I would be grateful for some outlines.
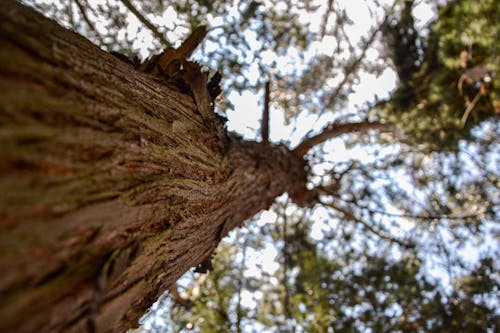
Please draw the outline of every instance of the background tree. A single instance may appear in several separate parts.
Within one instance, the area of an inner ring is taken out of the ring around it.
[[[492,0],[474,4],[468,1],[453,1],[439,9],[439,19],[429,27],[428,36],[419,39],[412,17],[411,11],[414,1],[408,1],[398,17],[388,24],[386,29],[388,52],[396,68],[400,81],[399,86],[389,103],[382,103],[380,109],[397,123],[403,124],[408,137],[420,143],[437,144],[438,149],[453,149],[459,139],[467,139],[470,132],[464,128],[470,129],[483,120],[487,119],[500,112],[498,92],[494,78],[500,67],[500,63],[495,42],[500,33],[498,25],[490,23],[500,17],[500,13]]]
[[[493,301],[498,294],[495,229],[498,218],[497,175],[498,155],[496,114],[499,97],[494,78],[499,66],[495,41],[498,37],[497,10],[493,2],[451,1],[436,8],[437,19],[426,27],[427,34],[420,34],[412,11],[418,4],[413,1],[396,1],[387,5],[375,2],[366,4],[374,23],[357,36],[350,29],[354,23],[351,12],[341,2],[277,1],[262,2],[182,1],[172,4],[162,1],[108,1],[105,6],[80,0],[34,5],[92,40],[103,49],[144,57],[178,40],[201,23],[211,26],[206,40],[195,57],[209,67],[221,71],[227,100],[218,104],[217,111],[235,114],[230,102],[237,92],[263,93],[266,81],[272,79],[271,108],[282,112],[293,130],[285,142],[300,158],[306,154],[308,192],[288,190],[292,200],[313,207],[304,209],[281,197],[273,207],[278,213],[266,223],[258,222],[232,236],[232,244],[219,249],[213,274],[196,276],[192,283],[198,292],[187,289],[182,295],[171,286],[170,312],[179,329],[242,331],[257,327],[262,330],[322,332],[332,328],[336,331],[472,331],[499,327]],[[380,102],[373,98],[354,110],[349,103],[361,81],[369,75],[383,75],[387,66],[392,66],[400,78],[397,88],[389,100]],[[274,272],[262,268],[262,276],[252,276],[247,253],[274,245],[280,265]],[[341,136],[347,151],[363,150],[366,156],[341,159],[331,139]],[[462,259],[464,251],[483,244],[475,258]],[[169,15],[178,19],[162,27],[160,18]],[[139,48],[140,39],[152,40],[150,49]],[[303,126],[311,113],[317,116],[315,125]],[[139,22],[134,31],[128,24],[133,17]],[[434,277],[445,275],[443,283]],[[257,138],[257,132],[245,135]],[[248,306],[249,296],[255,306]]]

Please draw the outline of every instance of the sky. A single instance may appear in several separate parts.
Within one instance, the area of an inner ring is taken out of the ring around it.
[[[311,135],[318,132],[325,126],[335,120],[340,115],[327,112],[320,115],[302,112],[287,126],[282,111],[272,106],[270,112],[270,140],[275,143],[286,142],[292,147],[298,144],[307,134]],[[235,106],[227,111],[228,130],[240,133],[245,139],[259,140],[263,98],[263,93],[230,91],[225,97]],[[354,114],[367,103],[388,98],[397,85],[397,76],[392,68],[387,67],[378,75],[366,72],[362,72],[349,97],[346,107],[339,114]],[[341,9],[345,9],[353,24],[347,27],[347,33],[354,44],[368,34],[370,27],[376,23],[370,12],[374,1],[360,0],[336,0],[336,5]],[[267,243],[262,250],[247,248],[245,277],[257,277],[266,272],[272,276],[279,268],[279,252],[275,244]],[[373,154],[374,147],[346,146],[341,138],[336,138],[324,143],[325,159],[339,163],[355,160],[362,162],[370,162],[377,157]],[[128,26],[122,33],[122,38],[126,35],[135,41],[133,47],[139,51],[139,55],[143,60],[148,57],[155,39],[148,29],[144,29],[141,22],[132,14],[124,9],[128,14],[127,20]],[[178,25],[181,21],[172,6],[168,6],[162,16],[148,16],[149,20],[157,26],[165,29],[168,40],[178,40],[177,45],[188,32],[184,26]],[[425,27],[427,23],[435,18],[434,1],[420,0],[413,10],[417,26],[422,34],[426,34]],[[315,240],[322,240],[323,231],[333,226],[327,210],[321,206],[313,210],[311,218],[314,222],[310,236]],[[321,55],[332,54],[335,42],[332,36],[326,36],[320,41],[313,42],[305,54],[305,60]],[[261,62],[269,64],[275,61],[279,67],[291,66],[288,57],[300,57],[291,50],[287,57],[280,57],[270,52],[263,52]],[[445,287],[451,284],[446,271],[429,257],[429,272],[435,277],[442,280]],[[244,290],[242,294],[242,305],[252,309],[263,296],[261,291],[251,292]],[[272,209],[260,213],[253,223],[260,225],[276,223],[278,216]],[[143,317],[143,324],[146,329],[154,324],[165,325],[164,317],[166,309],[157,309],[157,316]],[[460,251],[460,255],[471,260],[477,260],[481,250],[467,243]],[[318,30],[322,17],[303,13],[298,20],[309,24],[312,30]],[[260,79],[259,67],[255,65],[244,75],[252,84]],[[366,54],[367,58],[374,60],[379,57],[378,50],[372,47]],[[258,49],[257,42],[251,31],[245,37],[250,45]],[[328,0],[317,0],[313,2],[321,7],[316,13],[322,15]],[[91,17],[99,31],[105,30],[105,24],[97,18]],[[191,273],[189,272],[179,281],[179,285],[189,285]],[[209,23],[213,26],[221,25],[222,21],[218,18],[209,19]],[[400,220],[401,229],[410,229],[413,225]],[[207,51],[218,46],[207,41],[204,46]],[[494,240],[486,239],[482,248],[494,245]],[[403,176],[394,175],[404,187],[406,181]],[[451,240],[450,235],[443,231],[440,235],[444,240]],[[89,0],[95,6],[103,1],[97,0]],[[393,0],[381,0],[380,3],[390,4]],[[387,207],[393,213],[401,213],[394,208]],[[337,83],[333,78],[330,83],[333,87]],[[265,6],[273,5],[268,1],[264,1]],[[236,260],[242,260],[240,252]],[[51,0],[41,0],[50,3],[55,3]],[[350,54],[340,54],[341,58]],[[289,206],[289,210],[298,209]],[[379,20],[383,13],[378,13]],[[319,165],[315,168],[327,167]],[[275,279],[274,284],[280,283]]]
[[[224,97],[234,105],[233,109],[227,111],[228,130],[236,132],[251,140],[259,140],[259,136],[263,99],[263,94],[258,94],[248,91],[239,92],[233,91]],[[334,120],[334,114],[326,112],[320,116],[306,112],[300,113],[297,118],[286,126],[283,111],[271,106],[270,115],[270,141],[277,143],[286,141],[293,147],[312,129],[312,133],[318,132],[326,125]],[[392,68],[388,67],[378,76],[367,72],[361,73],[359,82],[354,86],[354,91],[350,96],[344,114],[351,114],[368,102],[388,98],[395,87],[397,82],[397,75]],[[267,273],[272,276],[279,268],[278,258],[280,254],[275,245],[268,243],[260,251],[247,247],[245,278],[258,277],[263,273]],[[375,22],[368,9],[369,1],[357,0],[338,0],[337,4],[346,10],[348,15],[355,23],[348,28],[348,35],[355,43],[368,34],[369,29]],[[324,158],[339,163],[353,159],[367,162],[376,157],[365,149],[357,146],[348,149],[341,138],[336,138],[325,143],[325,150],[330,155]],[[332,227],[326,209],[319,207],[313,211],[312,220],[317,221],[313,226],[311,233],[313,239],[320,240],[323,236],[323,230]],[[424,27],[427,22],[435,17],[433,7],[428,1],[420,1],[414,9],[417,26]],[[327,36],[320,42],[313,43],[306,55],[306,59],[323,54],[330,54],[334,51],[332,37]],[[257,301],[263,297],[260,291],[254,292],[244,291],[241,296],[241,304],[250,309],[256,306]],[[276,222],[278,218],[277,213],[270,209],[259,214],[255,222],[259,225]],[[287,66],[287,59],[280,58],[271,53],[263,55],[263,62],[277,61],[277,67]],[[305,23],[310,22],[312,29],[318,28],[322,17],[309,14],[300,19]],[[259,78],[259,66],[253,66],[245,76],[252,82],[256,82]],[[164,15],[164,19],[169,20],[175,19],[176,14],[168,8]],[[378,50],[372,49],[366,53],[368,58],[378,59]],[[179,285],[189,285],[191,273],[187,272],[186,278],[179,280]],[[436,277],[445,277],[445,272],[439,271],[439,267],[434,267]],[[252,47],[252,37],[247,35],[247,39]],[[144,324],[146,329],[151,322],[146,320]],[[326,1],[318,1],[322,6],[326,6]],[[163,320],[158,318],[150,318],[154,321]],[[393,3],[390,1],[382,1],[382,3]],[[137,29],[131,26],[131,32]],[[412,227],[409,222],[407,228]],[[288,209],[297,209],[290,206]],[[212,23],[217,26],[217,21]],[[322,10],[316,12],[322,14]],[[403,228],[405,223],[401,221]],[[275,284],[279,283],[276,278]]]
[[[230,91],[225,97],[235,106],[227,112],[228,130],[237,132],[249,140],[259,140],[259,133],[263,99],[262,93]],[[272,107],[270,117],[270,140],[275,143],[288,142],[293,148],[311,130],[310,134],[318,132],[327,124],[333,121],[337,115],[326,112],[320,116],[306,112],[301,112],[293,122],[286,126],[282,110]],[[387,98],[396,86],[397,76],[392,68],[386,67],[379,76],[369,73],[361,73],[359,82],[355,85],[346,107],[341,113],[351,114],[367,103]],[[360,0],[335,0],[337,5],[346,11],[353,24],[347,28],[347,32],[355,44],[361,37],[366,36],[371,25],[375,23],[368,9],[374,1]],[[265,244],[264,249],[260,250],[248,249],[246,260],[247,268],[245,273],[247,277],[258,276],[264,272],[273,275],[279,268],[278,258],[280,254],[274,244]],[[372,147],[368,146],[363,148],[359,146],[347,147],[341,138],[335,138],[325,143],[324,148],[326,155],[324,159],[340,163],[353,159],[368,163],[375,158]],[[138,19],[126,10],[128,27],[122,34],[134,39],[134,48],[138,49],[140,57],[144,59],[148,57],[155,38],[148,29],[144,29]],[[186,28],[176,24],[181,20],[170,5],[160,17],[148,16],[156,26],[165,28],[168,40],[178,40],[178,45],[188,32]],[[418,28],[425,34],[424,26],[435,17],[433,1],[419,0],[413,10]],[[312,212],[313,225],[311,237],[319,241],[323,235],[322,230],[330,228],[333,221],[329,221],[329,215],[325,208],[319,207]],[[324,54],[332,54],[335,40],[327,35],[323,40],[312,43],[305,55],[307,59]],[[469,243],[459,250],[459,255],[472,261],[477,261],[480,252],[489,247],[499,247],[492,238],[484,240],[481,248],[474,247]],[[451,284],[446,272],[429,257],[429,272],[443,281],[444,286]],[[261,225],[275,223],[279,217],[272,209],[260,213],[254,223]],[[242,304],[249,308],[254,307],[258,299],[262,297],[262,292],[254,292],[244,291],[242,295]],[[264,63],[277,62],[278,66],[285,67],[290,65],[284,57],[278,57],[271,52],[262,54]],[[310,14],[300,16],[301,22],[310,24],[312,30],[319,29],[321,17]],[[258,66],[251,66],[249,72],[244,74],[252,83],[260,79]],[[105,29],[105,24],[95,17],[91,17],[99,31]],[[367,58],[378,59],[378,51],[373,48],[367,52]],[[411,186],[402,175],[394,175],[402,186]],[[446,241],[451,241],[451,235],[442,230],[439,235]],[[327,0],[315,0],[316,4],[326,8]],[[249,32],[247,38],[251,47],[256,41]],[[402,229],[410,229],[412,225],[401,220]],[[223,21],[208,20],[212,26],[220,25]],[[157,317],[148,319],[144,323],[146,328],[149,320],[153,321],[162,320]],[[393,213],[401,213],[393,207],[387,207]],[[94,5],[103,2],[99,0],[89,0]],[[393,0],[380,0],[381,3],[390,4]],[[188,283],[188,279],[183,279],[179,284]],[[208,45],[204,45],[208,50],[216,45]],[[290,53],[286,56],[298,57],[297,54]],[[265,7],[272,4],[268,1],[264,1]],[[52,4],[54,0],[42,0]],[[333,79],[332,86],[337,83]],[[291,211],[297,208],[289,207]],[[322,13],[321,9],[316,13]]]

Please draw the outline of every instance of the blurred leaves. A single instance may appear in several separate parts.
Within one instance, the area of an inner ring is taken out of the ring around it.
[[[378,108],[381,115],[398,125],[413,144],[426,144],[433,148],[442,148],[454,149],[460,139],[470,139],[470,129],[483,121],[499,115],[500,109],[498,74],[500,70],[500,59],[497,45],[500,34],[500,13],[497,3],[493,0],[479,1],[455,0],[439,9],[439,19],[432,24],[429,34],[425,37],[417,37],[414,22],[410,12],[413,1],[406,2],[400,14],[390,22],[386,29],[385,40],[389,55],[397,71],[400,83],[391,100],[381,103]]]
[[[193,331],[198,332],[330,332],[462,332],[499,331],[498,222],[500,218],[498,120],[500,106],[498,77],[500,69],[498,42],[500,34],[500,11],[495,0],[457,0],[440,2],[436,19],[420,31],[413,11],[420,1],[396,1],[390,6],[364,0],[371,22],[355,22],[343,1],[253,0],[249,1],[209,0],[151,0],[130,2],[175,46],[200,24],[209,24],[209,34],[193,58],[222,74],[225,93],[248,91],[261,95],[266,80],[272,77],[271,107],[282,112],[286,121],[302,127],[305,114],[326,115],[338,123],[385,120],[397,126],[393,133],[346,135],[313,149],[307,157],[310,167],[309,188],[335,188],[334,192],[321,194],[321,202],[313,210],[302,210],[280,197],[273,207],[273,218],[255,220],[218,247],[213,270],[205,279],[190,272],[179,290],[193,305],[188,309],[170,301],[162,306],[168,309],[169,325],[150,328],[151,332]],[[162,45],[148,28],[135,19],[120,1],[109,0],[98,2],[86,0],[53,1],[33,0],[25,1],[109,51],[113,50],[132,56],[140,53],[142,59],[159,52]],[[353,111],[348,102],[363,76],[373,75],[377,78],[390,66],[400,78],[396,89],[388,100],[372,100]],[[229,98],[216,106],[220,113],[233,107]],[[409,241],[416,247],[404,247],[394,239]],[[276,270],[263,266],[274,261]]]

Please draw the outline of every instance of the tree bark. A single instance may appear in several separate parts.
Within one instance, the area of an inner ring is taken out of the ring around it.
[[[66,30],[32,10],[10,1],[1,1],[0,9],[0,272],[0,332],[122,332],[135,325],[146,309],[186,271],[207,259],[222,237],[261,210],[269,207],[277,196],[287,192],[300,203],[306,182],[305,161],[284,146],[246,142],[206,123],[200,114],[191,94],[169,83],[160,83],[93,45],[81,36]]]

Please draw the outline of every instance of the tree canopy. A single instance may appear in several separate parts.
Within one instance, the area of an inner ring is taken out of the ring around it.
[[[301,1],[107,0],[101,3],[88,0],[51,1],[33,0],[28,3],[106,50],[143,60],[168,46],[177,46],[199,25],[208,25],[207,36],[193,57],[210,71],[221,73],[225,98],[217,100],[216,111],[229,118],[228,129],[237,130],[237,119],[260,119],[266,87],[269,81],[269,105],[272,119],[270,141],[279,141],[306,157],[309,164],[307,185],[318,197],[310,207],[298,207],[286,195],[278,198],[269,211],[262,212],[241,229],[235,230],[217,250],[212,273],[189,273],[143,319],[143,330],[154,332],[186,331],[207,332],[393,332],[459,332],[498,331],[500,324],[498,308],[500,282],[498,237],[500,148],[498,141],[500,104],[497,74],[500,70],[498,43],[500,32],[500,12],[495,0],[405,1]],[[258,122],[239,126],[245,139],[259,140]],[[255,110],[240,110],[242,97],[254,98]],[[397,78],[392,91],[388,82],[392,72]],[[425,23],[419,9],[428,9]]]

